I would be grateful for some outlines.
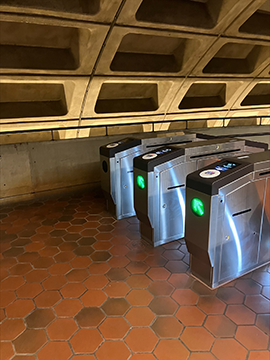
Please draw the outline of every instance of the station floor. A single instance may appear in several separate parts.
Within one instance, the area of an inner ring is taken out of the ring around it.
[[[181,240],[154,249],[141,239],[137,218],[116,221],[106,210],[103,195],[96,192],[13,205],[0,210],[1,265],[0,328],[0,360],[7,360],[210,360],[270,360],[270,266],[259,269],[216,290],[210,290],[192,277],[189,272],[189,260],[185,242]]]

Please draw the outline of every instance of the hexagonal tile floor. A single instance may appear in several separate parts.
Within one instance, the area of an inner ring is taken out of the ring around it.
[[[1,265],[0,276],[1,283],[0,304],[0,360],[7,360],[155,360],[270,360],[270,348],[270,266],[261,268],[215,290],[210,290],[191,276],[189,272],[188,255],[184,240],[177,241],[154,249],[140,238],[138,221],[135,217],[119,221],[106,211],[104,198],[101,193],[95,192],[11,205],[0,210]]]

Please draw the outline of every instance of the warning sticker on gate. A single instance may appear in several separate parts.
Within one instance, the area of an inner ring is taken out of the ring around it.
[[[153,159],[153,158],[157,157],[157,154],[153,153],[151,153],[144,155],[142,158],[142,159],[147,160]]]
[[[220,175],[220,171],[213,169],[209,169],[202,171],[199,175],[201,176],[199,177],[206,178],[212,178],[216,177]]]

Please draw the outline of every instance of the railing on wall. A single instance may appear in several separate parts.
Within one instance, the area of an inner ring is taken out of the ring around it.
[[[7,136],[12,137],[22,135],[19,142],[26,141],[32,141],[28,139],[23,140],[23,135],[47,134],[46,140],[54,140],[103,136],[130,134],[144,132],[146,133],[166,131],[180,131],[203,128],[221,128],[237,126],[259,126],[260,128],[259,135],[269,135],[269,132],[264,132],[262,128],[266,125],[270,125],[270,115],[268,116],[255,116],[214,118],[182,119],[168,120],[132,121],[123,123],[103,124],[96,124],[76,126],[56,127],[38,128],[1,131],[1,123],[0,126],[0,143],[6,143],[3,139]],[[41,137],[33,141],[41,141],[45,140]],[[91,121],[93,118],[84,118],[83,120]],[[210,126],[212,125],[215,121],[218,125]],[[75,121],[79,119],[69,119]],[[63,136],[64,132],[67,136]],[[196,127],[196,122],[199,125]]]

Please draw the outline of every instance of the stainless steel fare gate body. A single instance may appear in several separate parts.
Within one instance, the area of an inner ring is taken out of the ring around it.
[[[185,211],[185,186],[187,174],[191,173],[200,168],[228,155],[235,156],[251,152],[262,151],[268,148],[266,144],[250,142],[251,141],[229,138],[224,138],[190,143],[182,146],[170,146],[162,148],[134,159],[134,197],[135,209],[137,216],[140,221],[140,228],[142,237],[152,244],[154,247],[184,237]],[[144,180],[144,187],[140,185]]]
[[[211,288],[217,287],[246,273],[270,262],[270,150],[264,152],[253,154],[245,158],[241,157],[226,159],[212,164],[209,168],[205,168],[191,174],[187,177],[186,200],[186,233],[185,237],[190,256],[190,263],[191,273]]]
[[[106,198],[108,210],[119,219],[135,216],[133,186],[133,158],[149,151],[150,148],[155,149],[166,144],[179,144],[194,141],[196,140],[196,134],[192,134],[188,135],[184,135],[168,136],[152,138],[139,139],[133,138],[125,138],[120,141],[108,144],[100,147],[101,181],[101,187]]]

